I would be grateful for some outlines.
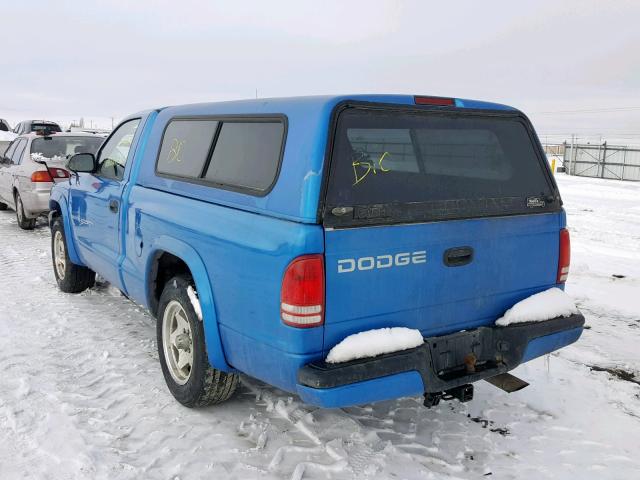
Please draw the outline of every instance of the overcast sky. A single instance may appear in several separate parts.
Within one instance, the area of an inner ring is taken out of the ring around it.
[[[47,118],[67,123],[82,116],[103,126],[137,110],[173,104],[246,98],[263,97],[336,93],[416,93],[497,101],[521,108],[531,117],[541,137],[550,140],[573,133],[640,142],[640,1],[410,1],[180,1],[30,1],[4,2],[0,9],[0,118],[7,118],[11,124],[27,118]]]

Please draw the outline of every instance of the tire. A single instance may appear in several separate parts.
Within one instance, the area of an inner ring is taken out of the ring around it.
[[[53,222],[51,229],[51,242],[53,269],[55,278],[60,290],[66,293],[79,293],[93,286],[95,282],[95,273],[87,267],[77,265],[72,263],[69,257],[67,247],[62,217],[56,217]]]
[[[232,396],[238,385],[238,375],[233,373],[225,373],[210,366],[208,359],[205,342],[203,323],[197,317],[187,291],[191,284],[190,279],[178,275],[167,282],[159,300],[157,320],[157,341],[160,363],[167,386],[178,402],[187,407],[202,407],[224,402]]]
[[[0,211],[4,211],[8,209],[8,205],[4,203],[0,202]]]
[[[31,230],[35,228],[37,218],[27,218],[25,214],[22,201],[19,193],[17,191],[15,194],[16,216],[18,224],[22,229],[27,230]]]

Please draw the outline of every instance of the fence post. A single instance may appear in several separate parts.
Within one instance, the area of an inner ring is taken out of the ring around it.
[[[574,148],[574,134],[572,134],[571,139],[571,146],[569,158],[569,175],[572,175],[573,160]]]
[[[600,177],[603,178],[604,178],[604,174],[606,159],[607,143],[606,140],[603,144],[603,151],[601,169],[601,173]]]

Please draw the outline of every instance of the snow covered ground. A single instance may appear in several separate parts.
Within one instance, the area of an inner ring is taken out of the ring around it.
[[[65,295],[56,289],[50,264],[49,233],[43,221],[33,233],[19,230],[13,212],[0,212],[0,435],[0,479],[300,479],[332,478],[337,479],[473,479],[488,476],[498,479],[640,479],[640,203],[640,184],[558,175],[568,214],[572,237],[573,259],[567,290],[585,314],[590,328],[576,345],[518,368],[515,373],[532,385],[510,396],[485,382],[476,384],[476,397],[469,405],[450,401],[428,411],[419,397],[339,410],[316,409],[287,394],[246,377],[235,398],[223,405],[195,411],[181,407],[166,390],[157,359],[153,319],[105,284],[79,295]]]

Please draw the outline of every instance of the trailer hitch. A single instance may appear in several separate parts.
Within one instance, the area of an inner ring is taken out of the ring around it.
[[[449,400],[456,399],[463,403],[470,401],[473,399],[474,388],[472,384],[466,384],[441,392],[424,392],[424,407],[430,408],[438,405],[441,400]]]

